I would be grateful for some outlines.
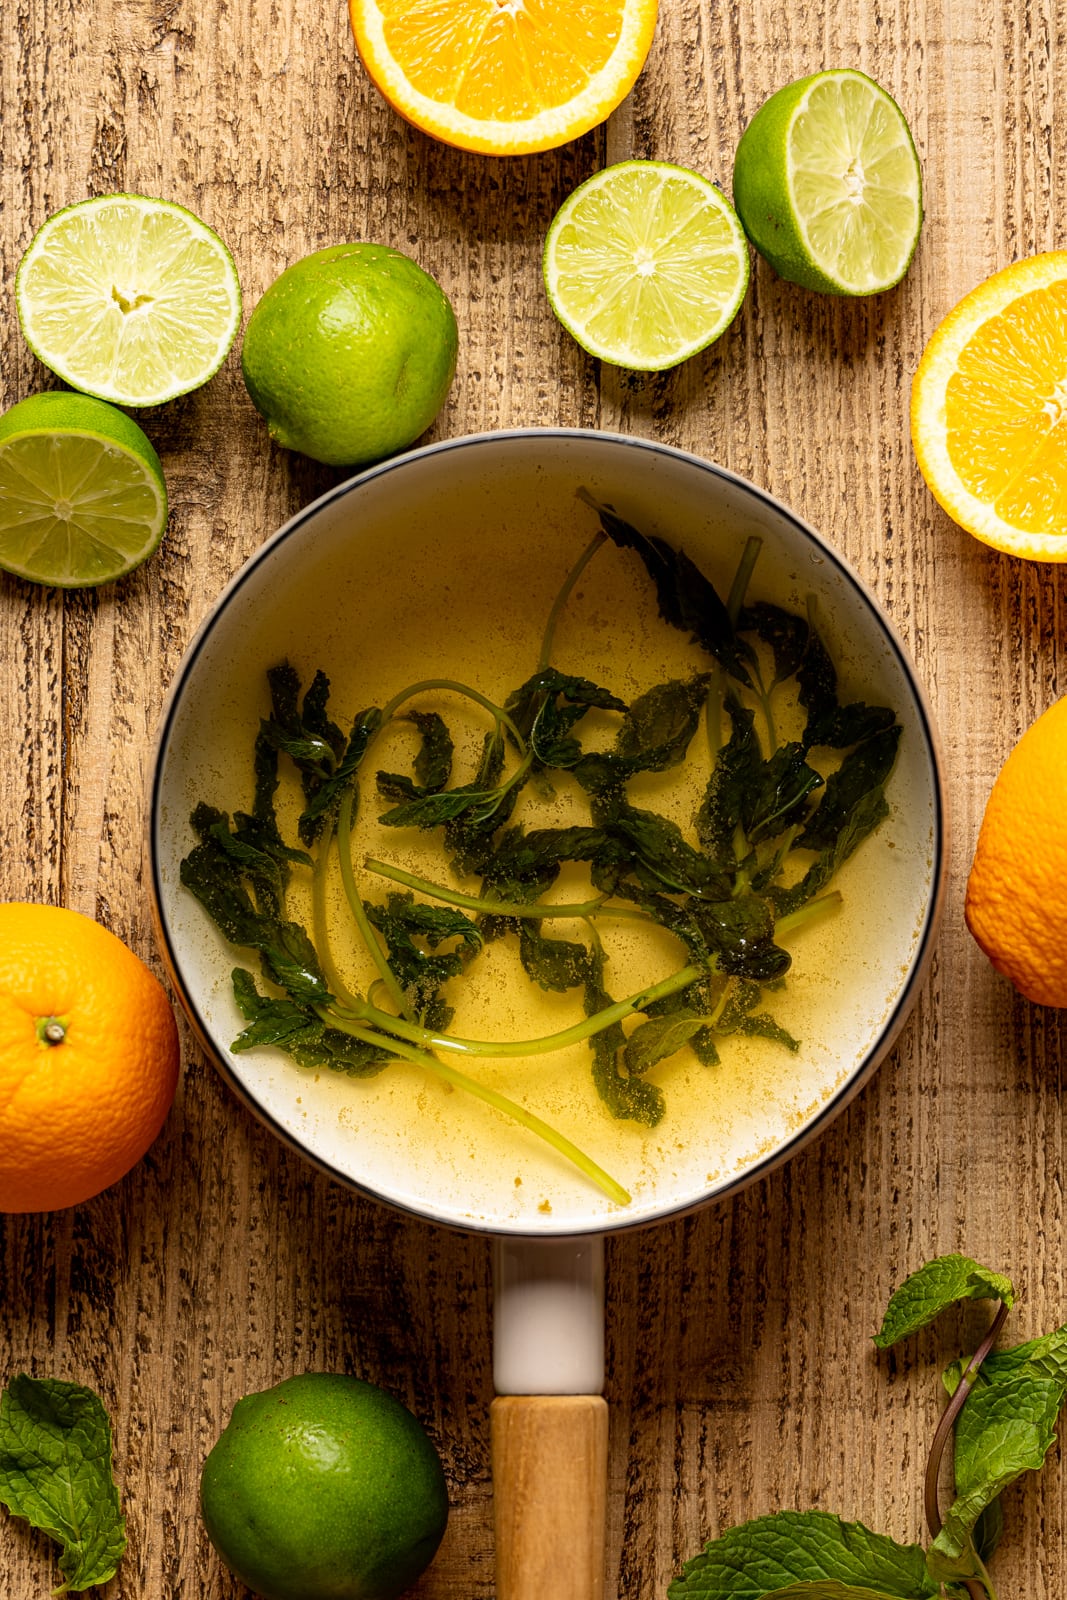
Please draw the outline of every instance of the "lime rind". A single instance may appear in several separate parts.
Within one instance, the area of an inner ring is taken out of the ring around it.
[[[159,459],[147,438],[132,420],[105,403],[84,396],[57,393],[33,396],[0,417],[0,568],[27,581],[62,588],[92,587],[123,577],[153,554],[162,539],[168,515],[166,488]]]
[[[855,296],[885,292],[903,278],[915,253],[922,224],[922,172],[907,121],[891,96],[869,77],[849,67],[819,73],[785,86],[763,104],[742,135],[734,162],[734,200],[749,239],[782,277],[822,292]]]
[[[632,161],[601,169],[571,194],[558,211],[547,233],[543,266],[546,290],[556,316],[585,351],[611,364],[634,370],[658,371],[680,364],[718,339],[738,313],[749,281],[749,254],[744,232],[733,208],[713,183],[688,169],[662,162]]]
[[[241,292],[232,256],[218,235],[183,206],[142,196],[119,194],[84,200],[52,215],[39,229],[20,263],[15,284],[19,319],[27,343],[42,362],[76,390],[116,403],[139,407],[159,404],[202,385],[219,369],[233,343],[241,318]]]

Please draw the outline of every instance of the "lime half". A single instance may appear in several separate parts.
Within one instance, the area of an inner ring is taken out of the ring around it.
[[[220,238],[194,215],[177,204],[136,195],[120,194],[88,199],[54,214],[40,227],[21,262],[16,277],[16,304],[25,339],[41,361],[72,387],[118,404],[138,407],[156,405],[202,385],[215,373],[232,345],[240,321],[241,297],[234,261]]]
[[[167,497],[160,460],[148,439],[134,421],[108,404],[82,395],[57,392],[31,396],[0,416],[0,567],[28,581],[60,587],[88,587],[118,579],[145,560],[158,546],[167,521]]]
[[[922,221],[921,170],[908,125],[897,103],[871,79],[852,68],[824,71],[785,86],[763,104],[743,134],[736,153],[733,182],[734,202],[751,242],[781,276],[814,290],[845,295],[865,295],[884,291],[902,279],[915,252]]]
[[[585,350],[607,362],[636,370],[662,370],[678,364],[719,338],[737,314],[749,281],[749,256],[744,232],[730,204],[712,182],[687,168],[655,161],[629,161],[607,167],[591,177],[565,200],[552,222],[547,235],[543,266],[547,294],[557,317]]]

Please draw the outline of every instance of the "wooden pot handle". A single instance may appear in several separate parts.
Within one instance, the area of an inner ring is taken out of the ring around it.
[[[506,1395],[492,1401],[490,1416],[497,1588],[497,1600],[604,1600],[608,1421],[607,1403],[598,1395]]]

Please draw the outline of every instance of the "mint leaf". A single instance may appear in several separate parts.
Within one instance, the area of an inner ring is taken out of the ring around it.
[[[668,1600],[855,1600],[929,1600],[939,1592],[927,1573],[924,1552],[919,1545],[903,1546],[856,1523],[847,1523],[829,1513],[813,1512],[783,1512],[739,1525],[706,1545],[704,1552],[686,1564],[682,1575],[669,1585]]]
[[[1054,1426],[1067,1394],[1067,1326],[1011,1350],[991,1353],[983,1363],[955,1425],[954,1469],[956,1497],[928,1556],[929,1571],[941,1582],[971,1572],[971,1533],[981,1516],[1007,1486],[1025,1471],[1039,1469],[1055,1437]],[[955,1392],[967,1364],[961,1360],[947,1370],[943,1379],[950,1394]]]
[[[878,1349],[885,1349],[929,1324],[945,1309],[960,1301],[970,1299],[998,1299],[1010,1307],[1014,1302],[1014,1290],[1010,1280],[959,1254],[950,1254],[932,1260],[909,1276],[891,1297],[881,1328],[873,1341]]]
[[[114,1574],[126,1546],[124,1522],[112,1473],[112,1438],[108,1416],[97,1394],[77,1384],[17,1375],[0,1396],[0,1504],[59,1542],[63,1548],[58,1564],[66,1582],[54,1592],[79,1591],[107,1581]]]

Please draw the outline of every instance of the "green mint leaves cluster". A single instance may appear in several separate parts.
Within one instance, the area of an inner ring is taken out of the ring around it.
[[[726,599],[684,553],[580,495],[599,516],[600,528],[575,564],[547,616],[538,660],[500,705],[476,687],[447,679],[422,680],[339,726],[329,712],[330,681],[320,669],[306,687],[288,662],[269,670],[270,709],[254,738],[252,810],[230,813],[201,802],[190,817],[196,842],[181,864],[181,879],[232,945],[259,955],[259,972],[234,971],[234,995],[246,1025],[230,1048],[278,1047],[302,1065],[369,1078],[400,1057],[448,1079],[548,1140],[619,1204],[629,1195],[562,1136],[460,1069],[487,1058],[529,1058],[586,1040],[595,1089],[612,1117],[654,1127],[664,1115],[666,1096],[654,1070],[682,1049],[712,1068],[726,1039],[756,1034],[794,1052],[799,1046],[770,1009],[790,966],[789,936],[839,906],[835,873],[889,813],[886,790],[902,731],[892,708],[839,698],[837,673],[813,617],[745,597],[761,541],[748,540]],[[624,702],[612,689],[552,664],[555,628],[577,581],[599,550],[613,548],[641,561],[661,621],[685,634],[693,647],[692,671]],[[458,985],[476,975],[481,948],[504,936],[515,940],[527,978],[546,991],[574,994],[582,1019],[560,1032],[529,1040],[479,1041],[449,1034]],[[667,931],[677,944],[677,971],[632,995],[610,993],[610,929],[622,922]],[[375,792],[377,827],[437,834],[441,882],[418,877],[359,849]],[[697,795],[689,827],[634,802],[632,780],[688,767]],[[484,742],[475,772],[454,779],[455,725],[416,702],[443,691],[479,720]],[[389,724],[402,727],[413,744],[410,772],[375,770],[376,741]],[[364,993],[352,989],[335,954],[353,937],[378,973]],[[561,785],[577,799],[579,821],[567,826],[537,826]],[[283,838],[276,809],[279,789],[301,785],[295,837]],[[295,874],[312,885],[313,916],[306,926],[291,915],[288,890]],[[327,915],[327,877],[338,870],[350,918],[338,929]],[[578,863],[587,881],[576,901],[551,898],[561,871]]]
[[[59,1565],[64,1581],[56,1593],[84,1590],[111,1579],[126,1548],[125,1525],[112,1472],[112,1436],[108,1416],[98,1396],[83,1386],[54,1379],[37,1380],[19,1374],[0,1396],[0,1504],[61,1544]]]
[[[669,1600],[936,1600],[997,1600],[987,1564],[1001,1533],[1000,1494],[1023,1472],[1040,1468],[1053,1441],[1056,1419],[1067,1395],[1067,1326],[1011,1349],[991,1349],[1015,1297],[1010,1280],[954,1253],[931,1261],[906,1280],[892,1297],[874,1345],[883,1350],[924,1328],[950,1306],[971,1299],[999,1301],[999,1308],[976,1355],[953,1362],[942,1376],[949,1400],[934,1436],[926,1474],[925,1505],[931,1545],[905,1545],[824,1512],[783,1512],[739,1525],[709,1544],[669,1587]],[[954,1499],[942,1521],[937,1494],[943,1450],[953,1440]]]

